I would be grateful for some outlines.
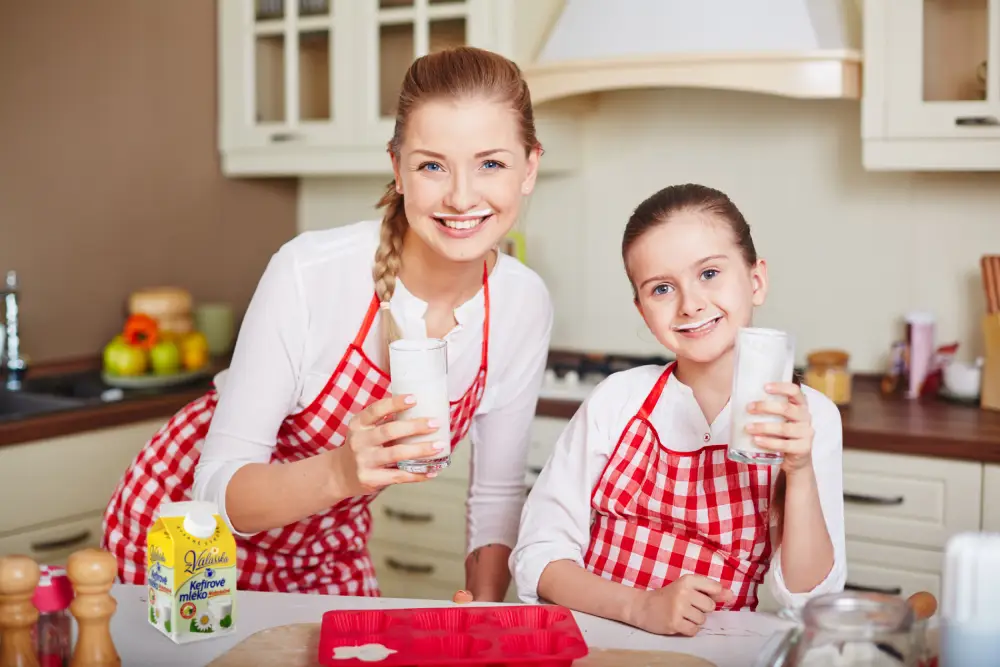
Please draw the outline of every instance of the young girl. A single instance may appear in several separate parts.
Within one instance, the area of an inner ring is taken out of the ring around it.
[[[380,202],[383,218],[300,235],[276,252],[257,288],[242,325],[230,367],[215,389],[184,408],[155,435],[127,470],[106,510],[103,546],[117,557],[121,580],[140,585],[145,579],[146,534],[161,503],[194,498],[214,502],[237,536],[239,589],[354,595],[380,594],[367,544],[372,519],[368,505],[386,485],[423,481],[435,473],[396,470],[397,461],[430,457],[452,450],[471,429],[473,467],[468,502],[468,549],[465,584],[477,600],[501,601],[509,585],[508,555],[515,542],[524,493],[524,473],[529,432],[547,355],[553,310],[541,279],[518,261],[495,250],[516,221],[522,199],[533,190],[541,153],[528,89],[516,64],[496,54],[464,46],[416,59],[403,79],[388,157],[395,175]],[[399,337],[446,339],[450,404],[450,439],[430,438],[441,424],[390,418],[409,407],[407,396],[388,397],[387,342]],[[418,434],[437,441],[402,445],[397,439]]]
[[[765,261],[757,257],[747,222],[725,194],[700,185],[679,185],[660,190],[637,207],[626,227],[621,251],[638,310],[657,340],[677,357],[668,367],[646,366],[611,375],[592,392],[560,437],[523,510],[519,539],[510,561],[521,599],[530,603],[541,599],[658,633],[693,635],[713,609],[756,609],[758,586],[773,567],[774,594],[780,604],[797,605],[813,594],[842,590],[846,573],[842,497],[842,436],[839,409],[821,393],[789,382],[766,388],[777,399],[750,406],[753,413],[781,415],[785,421],[751,427],[757,446],[785,454],[780,469],[729,461],[726,450],[732,416],[729,406],[737,328],[750,325],[754,308],[764,303],[768,287]]]

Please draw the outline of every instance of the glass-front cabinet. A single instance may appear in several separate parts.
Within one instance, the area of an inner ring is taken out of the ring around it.
[[[887,142],[872,154],[877,162],[879,153],[891,150],[892,141],[898,141],[897,158],[887,154],[884,162],[899,162],[902,169],[909,163],[914,169],[1000,170],[1000,0],[865,0],[865,137]]]
[[[510,25],[511,0],[219,0],[219,140],[225,174],[287,175],[384,173],[390,168],[384,151],[391,134],[400,83],[407,68],[416,57],[450,46],[468,44],[503,52],[501,30]]]

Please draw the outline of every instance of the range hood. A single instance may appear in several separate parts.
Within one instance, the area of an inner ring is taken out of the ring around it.
[[[597,92],[634,88],[691,87],[748,91],[792,97],[856,99],[861,98],[860,0],[566,0],[534,62],[524,68],[534,102],[539,103]]]

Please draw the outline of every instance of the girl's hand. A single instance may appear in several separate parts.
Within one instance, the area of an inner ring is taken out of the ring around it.
[[[440,426],[426,419],[390,420],[393,415],[411,407],[416,400],[410,396],[400,395],[386,398],[373,403],[353,417],[349,424],[346,443],[330,453],[334,460],[333,477],[348,497],[369,494],[392,484],[419,482],[432,477],[437,473],[417,474],[396,469],[395,464],[400,461],[438,456],[449,449],[450,443],[446,441],[436,443],[390,444],[396,440],[409,436],[433,433]]]
[[[754,444],[762,449],[784,453],[784,460],[781,467],[788,474],[810,468],[812,447],[814,434],[811,417],[805,397],[798,385],[790,382],[769,384],[764,389],[770,394],[787,397],[787,402],[776,400],[769,400],[752,403],[747,408],[751,414],[765,414],[783,417],[785,421],[774,423],[751,423],[746,428],[747,432],[753,435]]]
[[[628,623],[645,631],[657,634],[694,636],[705,622],[707,615],[716,609],[717,604],[730,601],[733,595],[732,591],[722,586],[720,582],[700,575],[686,574],[662,589],[651,591],[640,591],[633,608],[628,611]]]
[[[469,591],[463,590],[458,590],[454,595],[452,601],[459,604],[466,604],[474,601],[474,596]]]

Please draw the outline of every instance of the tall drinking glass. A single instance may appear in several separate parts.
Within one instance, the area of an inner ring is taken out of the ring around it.
[[[728,450],[728,458],[742,463],[780,465],[783,461],[783,454],[762,449],[753,444],[752,435],[746,432],[747,425],[756,422],[780,422],[784,419],[776,415],[748,414],[748,405],[754,402],[767,400],[780,401],[788,399],[765,392],[765,386],[769,383],[791,381],[794,368],[794,341],[790,335],[782,331],[760,328],[741,328],[738,332],[735,349],[735,363],[731,399],[732,429]]]
[[[450,443],[450,407],[448,395],[447,366],[447,349],[445,341],[438,339],[403,339],[391,343],[389,347],[391,379],[390,392],[394,395],[408,394],[415,397],[416,404],[398,414],[400,420],[425,418],[436,419],[440,426],[434,433],[402,438],[395,443],[415,443],[444,441]],[[450,447],[445,454],[431,458],[397,462],[397,468],[408,472],[421,473],[433,472],[447,468],[450,463]]]

